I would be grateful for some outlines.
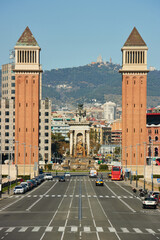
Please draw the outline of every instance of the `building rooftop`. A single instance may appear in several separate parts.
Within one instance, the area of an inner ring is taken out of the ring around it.
[[[124,45],[125,46],[146,46],[146,43],[144,41],[136,28],[135,26],[132,31]]]
[[[16,44],[16,46],[38,46],[38,44],[33,35],[28,26],[26,28],[19,39]]]

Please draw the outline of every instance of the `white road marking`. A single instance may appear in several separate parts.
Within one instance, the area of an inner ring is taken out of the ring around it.
[[[28,208],[27,207],[26,211],[32,210],[30,209],[37,204],[41,199],[42,201],[42,198],[40,198],[37,200]],[[53,187],[54,189],[54,187],[57,183],[56,181],[53,186],[47,190],[44,194],[45,196]]]
[[[23,196],[19,199],[15,201],[0,209],[0,211],[2,211],[14,204],[23,199],[23,198],[28,196],[30,194],[28,193],[24,196]],[[33,190],[32,189],[32,193],[45,183],[44,181],[43,183]]]
[[[26,196],[29,198],[32,196],[30,195]]]
[[[133,212],[135,213],[136,211],[130,206],[120,198],[118,198],[119,200],[120,201],[125,205]],[[105,182],[105,186],[114,194],[114,196],[118,197],[114,191],[109,187],[108,186]]]
[[[90,232],[90,227],[85,226],[84,228],[84,232]]]
[[[65,197],[67,197],[67,195],[62,196]]]
[[[101,227],[96,227],[96,231],[99,232],[103,232],[103,228]]]
[[[82,197],[85,197],[85,195],[82,195]]]
[[[4,227],[0,227],[0,232],[3,228]]]
[[[116,232],[116,229],[113,227],[108,227],[109,231],[112,232]]]
[[[33,195],[33,197],[37,197],[37,195]]]
[[[146,231],[152,234],[156,234],[155,233],[152,229],[148,229],[147,227]]]
[[[49,197],[49,195],[45,195],[45,197]]]
[[[65,231],[65,227],[59,227],[58,230],[58,232],[64,232]]]
[[[78,227],[76,226],[71,226],[71,232],[77,232],[78,231]]]
[[[52,195],[52,197],[55,197],[55,195]]]
[[[46,227],[45,232],[51,232],[53,228],[54,227],[48,227],[50,226]]]
[[[124,234],[125,233],[129,233],[129,230],[126,228],[121,228]]]
[[[74,196],[72,195],[68,195],[72,198]]]
[[[103,198],[103,196],[101,195],[98,197]]]
[[[92,195],[88,195],[88,198],[92,197],[90,196]]]
[[[11,232],[16,228],[14,227],[10,227],[10,228],[5,231],[7,232]]]
[[[133,228],[133,230],[137,233],[142,233],[142,231],[138,228]]]
[[[111,198],[115,198],[115,196],[111,196]]]
[[[57,197],[61,197],[61,195],[57,195]]]
[[[127,196],[123,196],[123,198],[127,198]]]
[[[109,198],[109,196],[107,195],[104,197]]]
[[[23,227],[18,231],[20,232],[24,232],[29,228],[27,227]]]
[[[79,197],[79,195],[75,195],[75,197]]]
[[[32,230],[32,232],[38,232],[40,228],[41,227],[34,227]]]

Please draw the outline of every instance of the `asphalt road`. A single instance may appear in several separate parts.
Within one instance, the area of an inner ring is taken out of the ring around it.
[[[95,179],[90,179],[86,172],[86,176],[73,174],[66,182],[60,182],[55,178],[51,181],[46,181],[37,188],[23,195],[19,195],[11,196],[7,199],[0,201],[0,239],[11,240],[26,240],[30,239],[39,240],[69,240],[67,239],[102,240],[106,239],[115,240],[128,240],[139,239],[144,240],[160,239],[160,209],[142,209],[142,204],[140,199],[132,193],[130,186],[126,186],[124,182],[113,182],[105,179],[105,186],[95,186]]]

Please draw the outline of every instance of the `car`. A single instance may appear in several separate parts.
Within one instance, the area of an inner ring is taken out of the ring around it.
[[[64,176],[60,176],[59,178],[59,182],[65,182],[65,177]]]
[[[66,177],[70,177],[72,175],[68,172],[65,172],[64,176]]]
[[[45,180],[52,180],[53,178],[52,174],[50,173],[46,173],[44,177]]]
[[[104,186],[104,182],[103,179],[99,178],[97,179],[95,184],[97,185],[95,186]]]
[[[25,191],[23,186],[19,185],[15,187],[14,190],[14,194],[24,194]]]
[[[111,172],[108,172],[107,174],[107,178],[111,178]]]
[[[25,187],[25,191],[31,190],[29,188],[29,184],[26,182],[21,182],[21,184],[20,185]]]
[[[156,209],[157,205],[157,203],[156,199],[155,199],[152,197],[148,197],[144,199],[142,203],[143,205],[142,204],[143,208],[149,207],[152,207]]]
[[[32,181],[31,180],[27,180],[27,183],[29,183],[31,189],[35,188],[34,187],[34,185]]]

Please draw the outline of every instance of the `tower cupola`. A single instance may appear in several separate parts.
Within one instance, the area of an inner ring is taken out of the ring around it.
[[[122,70],[121,68],[120,72],[126,72],[130,71],[131,72],[144,71],[148,71],[147,68],[147,51],[148,49],[146,44],[139,33],[135,27],[134,27],[132,31],[121,50],[122,52]]]

